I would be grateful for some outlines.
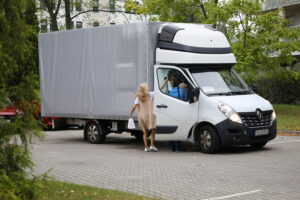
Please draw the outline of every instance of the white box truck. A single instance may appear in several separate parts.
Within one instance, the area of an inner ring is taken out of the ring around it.
[[[245,145],[261,147],[276,137],[276,115],[270,102],[255,94],[234,71],[232,67],[236,64],[236,59],[224,34],[205,25],[176,23],[165,23],[148,22],[140,23],[82,29],[39,34],[39,52],[42,105],[42,115],[46,116],[78,119],[85,120],[84,139],[92,143],[103,143],[108,133],[120,133],[128,131],[138,138],[143,137],[139,129],[127,130],[128,117],[138,85],[143,82],[147,82],[150,89],[154,94],[154,111],[157,117],[156,140],[187,140],[198,144],[202,152],[209,153],[217,152],[222,146]],[[184,84],[185,89],[181,88]]]

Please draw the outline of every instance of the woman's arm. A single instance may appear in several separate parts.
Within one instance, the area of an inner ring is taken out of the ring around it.
[[[166,80],[165,78],[163,84],[160,88],[161,91],[163,88],[164,88],[168,81],[167,77]]]
[[[130,118],[132,118],[132,115],[136,108],[137,108],[139,104],[134,104],[132,108],[131,109],[130,114]]]

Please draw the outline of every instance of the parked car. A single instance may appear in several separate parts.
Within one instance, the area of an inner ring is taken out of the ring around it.
[[[41,107],[39,103],[38,105],[38,101],[35,100],[31,102],[35,105],[36,105],[37,110],[37,114],[34,118],[41,120],[45,129],[48,130],[53,130],[59,128],[65,128],[73,126],[76,126],[82,129],[84,125],[84,121],[82,121],[75,119],[64,118],[54,117],[41,116]],[[8,98],[6,107],[4,109],[0,110],[0,122],[5,123],[5,122],[9,122],[9,123],[14,121],[17,115],[21,115],[23,112],[16,107],[14,103],[12,103]]]
[[[16,115],[21,114],[21,113],[10,100],[7,100],[6,106],[7,107],[1,110],[0,111],[0,119],[2,122],[6,121],[4,122],[9,122],[13,121]]]

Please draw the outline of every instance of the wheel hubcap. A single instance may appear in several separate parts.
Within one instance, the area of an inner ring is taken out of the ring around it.
[[[211,134],[208,132],[210,131],[204,130],[200,136],[200,143],[202,148],[206,149],[210,148],[210,147],[212,143],[211,138]]]
[[[95,141],[97,139],[98,135],[98,129],[96,125],[91,125],[88,130],[88,136],[90,140]]]

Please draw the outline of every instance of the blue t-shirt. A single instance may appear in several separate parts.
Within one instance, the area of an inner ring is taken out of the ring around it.
[[[184,89],[182,88],[175,87],[167,93],[169,94],[169,95],[182,100],[186,100],[186,93]]]

